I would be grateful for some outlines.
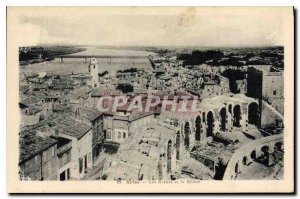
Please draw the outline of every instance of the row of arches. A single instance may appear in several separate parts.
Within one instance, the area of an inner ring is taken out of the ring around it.
[[[176,160],[180,160],[181,158],[181,135],[179,131],[176,134],[175,141],[175,145],[174,142],[171,140],[169,140],[167,144],[166,151],[166,161],[167,170],[166,170],[168,175],[171,174],[172,170],[174,169],[172,164],[173,160],[173,158],[176,158]],[[161,165],[162,165],[162,163],[159,167],[159,172],[161,177],[162,177],[163,169]],[[163,161],[164,158],[162,157],[160,157],[160,161]],[[175,153],[173,157],[173,155],[174,151],[176,154]],[[175,146],[175,150],[174,148]]]
[[[220,131],[225,131],[229,129],[232,125],[235,127],[241,127],[242,112],[241,105],[238,104],[234,106],[230,105],[229,104],[228,109],[224,107],[220,109],[219,114],[217,119],[216,119],[215,112],[209,110],[206,115],[204,112],[201,116],[197,115],[194,121],[194,125],[190,120],[184,122],[182,128],[182,133],[184,145],[185,149],[190,149],[192,132],[194,137],[193,140],[197,141],[201,141],[202,137],[213,137],[215,129],[215,122],[218,118],[219,126]],[[252,124],[258,126],[259,124],[259,105],[255,102],[253,102],[248,105],[248,124]],[[232,119],[232,123],[230,125],[228,119],[228,114],[231,114]],[[201,135],[205,132],[205,136]]]
[[[183,153],[182,149],[186,149],[189,150],[194,139],[196,141],[201,141],[203,138],[203,133],[205,133],[205,137],[213,137],[214,130],[216,118],[213,111],[208,111],[207,114],[197,115],[193,123],[189,120],[184,122],[181,127],[181,130],[178,130],[173,140],[169,140],[167,144],[166,150],[167,170],[169,174],[172,170],[172,157],[178,161],[182,159],[182,153]],[[219,114],[220,130],[226,131],[228,127],[228,123],[227,121],[229,113],[233,113],[233,120],[234,125],[239,126],[240,124],[241,113],[242,113],[241,109],[241,105],[236,105],[234,106],[228,107],[228,110],[224,107],[220,109]],[[248,117],[248,121],[253,124],[257,124],[258,104],[254,103],[249,104]],[[190,136],[195,136],[192,140]],[[242,161],[247,163],[247,159]]]
[[[258,126],[259,124],[259,107],[257,103],[253,102],[249,104],[248,109],[248,124],[252,124]],[[240,105],[235,105],[231,111],[233,105],[229,105],[229,113],[233,112],[233,126],[238,127],[242,126],[241,125],[241,118],[242,114],[241,107]],[[215,117],[212,111],[209,111],[206,116],[206,122],[207,126],[206,133],[206,137],[210,137],[213,136]],[[227,109],[224,107],[219,111],[220,121],[220,130],[225,131],[228,129],[228,113]],[[195,120],[195,139],[196,141],[200,141],[201,137],[201,133],[203,132],[202,126],[201,117],[198,115]],[[205,122],[205,118],[203,118],[203,122]],[[185,127],[188,128],[188,126]]]
[[[261,146],[259,151],[258,151],[255,149],[254,149],[250,152],[250,156],[247,155],[243,156],[241,163],[237,162],[235,163],[234,172],[237,174],[239,174],[244,166],[246,166],[252,161],[257,161],[267,166],[269,166],[269,158],[271,153],[280,151],[283,152],[283,144],[280,140],[279,142],[276,142],[273,146],[273,151],[272,148],[271,149],[270,145],[265,145]]]
[[[158,176],[160,180],[165,179],[163,178],[171,175],[173,167],[172,166],[173,152],[174,148],[172,140],[170,140],[166,143],[166,147],[164,153],[160,154],[159,158],[158,171]],[[166,165],[166,170],[164,169],[165,167]]]

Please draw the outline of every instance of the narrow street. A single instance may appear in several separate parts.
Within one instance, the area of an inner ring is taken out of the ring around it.
[[[90,169],[88,170],[86,176],[82,179],[85,180],[99,180],[101,172],[102,172],[104,165],[105,161],[109,154],[107,154],[103,152],[98,156],[100,156],[96,161],[94,164],[94,166]]]

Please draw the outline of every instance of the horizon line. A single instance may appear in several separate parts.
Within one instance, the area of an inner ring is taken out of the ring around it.
[[[209,46],[191,45],[173,45],[175,46],[169,45],[102,45],[84,44],[46,44],[40,43],[42,44],[30,45],[27,46],[67,46],[82,47],[86,46],[103,47],[146,47],[153,48],[166,47],[185,48],[262,48],[279,47],[284,47],[284,45],[266,45],[258,46],[260,45],[250,46]]]

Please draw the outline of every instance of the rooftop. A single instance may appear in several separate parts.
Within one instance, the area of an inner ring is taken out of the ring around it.
[[[47,137],[43,137],[37,136],[35,132],[29,131],[22,131],[24,132],[20,132],[19,139],[19,163],[23,163],[24,161],[28,160],[33,157],[37,154],[49,148],[57,143],[57,140]]]
[[[114,119],[121,120],[125,120],[130,122],[135,120],[140,119],[142,118],[153,114],[153,112],[135,112],[133,113],[129,116],[124,116],[116,115],[115,114]]]
[[[85,135],[92,127],[91,125],[81,121],[73,119],[70,114],[64,114],[56,118],[55,119],[54,123],[56,124],[56,129],[57,127],[60,131],[60,133],[68,135],[76,138],[79,139]]]
[[[93,121],[94,120],[103,114],[101,113],[103,112],[101,112],[94,108],[81,107],[77,107],[77,109],[80,113],[82,116],[86,117],[89,121]]]

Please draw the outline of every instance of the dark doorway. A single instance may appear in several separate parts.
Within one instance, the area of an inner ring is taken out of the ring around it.
[[[278,142],[276,144],[275,142],[274,151],[282,151],[282,143]]]
[[[60,176],[60,181],[65,181],[66,179],[65,171],[61,173]]]
[[[84,168],[86,172],[87,169],[87,154],[84,158]]]
[[[234,108],[233,113],[234,111],[234,120],[233,125],[237,127],[238,127],[242,126],[240,125],[241,113],[241,109],[240,105],[236,105]]]
[[[222,108],[220,112],[221,126],[221,130],[224,131],[226,130],[226,108]]]
[[[179,160],[180,160],[180,133],[178,130],[176,137],[176,159]]]
[[[211,137],[213,136],[213,132],[214,118],[213,114],[210,110],[210,112],[208,112],[207,117],[207,126],[208,124],[207,131],[207,137]]]
[[[258,126],[259,124],[259,111],[258,104],[254,102],[252,103],[248,106],[248,123],[251,124]]]
[[[186,122],[184,128],[185,137],[184,142],[186,150],[187,149],[189,149],[190,143],[189,136],[191,131],[190,126],[188,122]]]
[[[243,164],[243,165],[247,165],[247,157],[245,155],[243,158],[243,162],[242,160]]]
[[[251,159],[255,160],[256,158],[256,151],[254,150],[252,151],[250,157],[251,155]]]
[[[197,116],[195,122],[196,131],[195,135],[195,139],[196,141],[200,141],[201,139],[201,120],[200,116]]]
[[[261,149],[264,154],[264,156],[270,155],[269,154],[269,147],[267,146],[263,146]]]

